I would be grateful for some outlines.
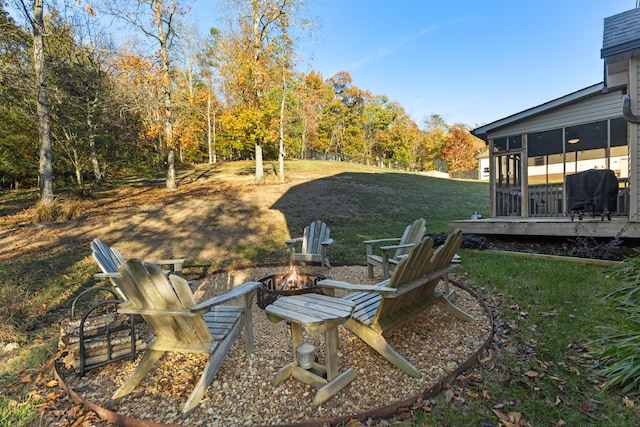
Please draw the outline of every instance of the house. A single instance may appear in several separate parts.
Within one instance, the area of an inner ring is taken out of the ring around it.
[[[477,155],[478,165],[478,180],[485,181],[489,181],[490,173],[489,152],[488,150],[484,150]]]
[[[640,129],[640,7],[604,19],[603,44],[601,56],[604,62],[604,81],[475,129],[471,133],[486,142],[488,153],[490,211],[484,220],[451,221],[449,229],[461,228],[465,233],[544,236],[579,236],[640,238]],[[577,183],[583,183],[586,176],[599,177],[597,182],[607,187],[606,193],[612,203],[579,203]]]

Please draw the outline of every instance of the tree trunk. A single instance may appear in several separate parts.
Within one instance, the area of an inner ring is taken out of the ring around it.
[[[38,125],[40,149],[39,154],[39,173],[40,195],[40,202],[50,206],[54,202],[52,164],[52,148],[50,132],[50,119],[48,107],[48,94],[45,80],[46,74],[44,52],[44,30],[43,7],[43,0],[34,0],[33,9],[34,69],[37,94],[37,109]]]
[[[210,93],[207,102],[207,138],[208,148],[209,160],[209,164],[213,164],[212,138],[211,119],[211,98]]]
[[[258,67],[263,42],[261,35],[263,34],[260,28],[262,16],[260,12],[260,2],[252,1],[252,9],[251,13],[252,27],[252,39],[253,57],[254,65]],[[261,183],[264,175],[263,167],[262,142],[261,138],[257,137],[255,141],[255,161],[256,165],[255,172],[255,183],[257,184]],[[259,73],[255,73],[253,77],[253,87],[255,99],[255,105],[258,111],[260,111],[261,103],[261,99],[260,82],[258,77]]]
[[[212,149],[213,153],[213,163],[217,163],[217,151],[216,146],[217,148],[216,131],[216,116],[215,111],[214,109],[213,116],[212,130],[213,132],[213,145]]]
[[[93,170],[94,174],[94,184],[99,185],[103,183],[104,177],[100,167],[97,154],[97,150],[95,141],[95,137],[94,126],[92,118],[94,108],[94,104],[91,102],[87,114],[87,119],[88,139],[90,150],[90,156]]]
[[[167,161],[168,165],[166,185],[166,189],[177,189],[175,177],[175,156],[173,144],[172,111],[171,84],[168,49],[167,45],[170,28],[165,29],[163,26],[162,12],[160,8],[162,7],[162,2],[157,2],[153,4],[156,21],[158,38],[160,42],[161,60],[162,60],[164,101],[165,115],[165,130],[166,144],[168,151]]]
[[[286,83],[286,75],[283,69],[283,74],[282,95],[280,108],[279,137],[279,167],[280,181],[283,182],[285,181],[284,170],[284,159],[285,155],[284,140],[284,115],[285,105]]]
[[[167,189],[175,189],[176,187],[176,182],[175,167],[171,166],[170,166],[167,171]],[[174,151],[172,147],[170,147],[168,153],[168,161],[169,165],[174,165],[175,163],[175,155]],[[172,187],[169,186],[169,183],[173,183]]]
[[[256,165],[255,176],[255,183],[257,184],[261,183],[264,175],[263,164],[263,160],[261,140],[257,139],[255,143],[255,161]]]
[[[302,161],[305,157],[306,144],[307,126],[307,121],[304,117],[302,121],[303,123],[303,127],[301,135],[300,158]]]
[[[72,148],[73,152],[74,162],[74,166],[77,184],[79,189],[82,190],[83,183],[82,172],[79,166],[79,158],[77,150],[74,148]]]

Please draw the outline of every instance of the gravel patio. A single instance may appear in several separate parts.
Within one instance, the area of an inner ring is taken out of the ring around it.
[[[477,319],[475,323],[463,322],[434,308],[420,315],[388,338],[392,346],[411,361],[422,373],[422,378],[412,378],[395,368],[344,327],[339,327],[339,357],[340,371],[352,366],[358,373],[357,378],[347,387],[316,409],[312,408],[314,389],[292,378],[274,387],[271,383],[276,372],[291,361],[290,342],[284,322],[276,324],[269,321],[262,310],[253,304],[255,353],[249,360],[243,351],[243,339],[238,339],[222,365],[198,408],[185,419],[181,417],[180,409],[197,381],[206,362],[206,356],[174,353],[166,355],[145,378],[137,389],[115,407],[111,407],[110,398],[116,389],[131,373],[138,362],[123,361],[90,371],[81,379],[76,371],[57,362],[56,367],[63,382],[82,399],[136,423],[145,422],[195,426],[288,425],[292,424],[317,425],[355,418],[366,418],[379,414],[386,415],[403,405],[420,405],[425,391],[434,387],[444,378],[457,372],[474,357],[492,335],[491,317],[479,298],[464,287],[456,287],[457,305]],[[209,298],[247,280],[255,280],[287,270],[285,266],[251,268],[214,274],[196,282],[193,287],[197,300]],[[367,279],[366,266],[338,266],[328,270],[325,275],[333,279],[356,283],[375,283],[382,278]],[[322,338],[318,337],[312,342],[318,350],[319,362],[323,361]],[[305,267],[304,272],[321,273],[316,267]]]

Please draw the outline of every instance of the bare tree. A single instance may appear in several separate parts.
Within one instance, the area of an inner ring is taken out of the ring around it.
[[[174,19],[182,12],[179,0],[121,0],[117,1],[103,0],[96,0],[99,9],[124,22],[128,25],[138,30],[158,46],[161,65],[164,109],[164,122],[165,142],[167,150],[167,171],[166,186],[168,190],[177,188],[175,169],[175,159],[173,129],[172,77],[171,73],[169,47],[176,32]]]
[[[53,205],[54,201],[53,180],[53,172],[52,165],[53,161],[51,135],[51,121],[49,111],[49,105],[46,81],[45,44],[44,9],[43,0],[34,0],[30,2],[23,0],[18,0],[17,4],[31,26],[33,38],[33,49],[34,81],[37,98],[37,109],[39,144],[39,176],[40,202],[45,205]]]

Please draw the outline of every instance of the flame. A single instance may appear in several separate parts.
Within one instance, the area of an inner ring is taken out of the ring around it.
[[[296,268],[292,266],[287,274],[285,274],[281,280],[279,288],[282,290],[294,290],[301,289],[303,286],[304,279],[298,272]]]

